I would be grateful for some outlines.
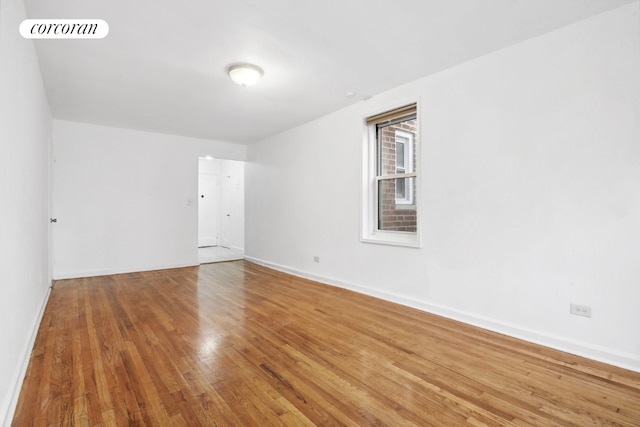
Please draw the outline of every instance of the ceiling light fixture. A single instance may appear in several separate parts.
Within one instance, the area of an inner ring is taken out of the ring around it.
[[[248,64],[236,64],[228,67],[227,71],[231,79],[237,84],[244,87],[250,86],[255,84],[262,77],[264,73],[262,69],[256,65]]]

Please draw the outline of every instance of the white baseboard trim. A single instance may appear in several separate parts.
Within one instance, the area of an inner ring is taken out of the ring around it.
[[[6,427],[11,426],[21,390],[29,364],[30,358],[44,313],[52,288],[48,286],[36,317],[32,325],[29,339],[21,353],[22,359],[20,366],[14,375],[11,382],[13,386],[8,389],[11,393],[10,398],[5,401],[2,408],[0,408],[0,414],[2,414],[3,421],[2,425]]]
[[[90,277],[130,273],[150,271],[171,269],[175,268],[194,267],[199,265],[199,262],[189,262],[175,263],[158,265],[134,266],[120,268],[72,271],[62,272],[54,272],[54,280],[58,280]]]
[[[640,372],[640,356],[617,351],[591,344],[577,341],[567,338],[523,327],[498,320],[427,302],[392,293],[379,290],[315,274],[245,255],[245,260],[276,270],[329,285],[346,289],[438,315],[533,343],[630,370]]]

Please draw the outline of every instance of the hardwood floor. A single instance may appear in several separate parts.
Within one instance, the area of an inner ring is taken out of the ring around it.
[[[137,425],[178,426],[302,426],[317,425],[464,426],[574,426],[607,425],[640,426],[640,374],[559,352],[388,302],[276,272],[243,260],[190,268],[60,281],[56,281],[41,325],[15,415],[14,426],[114,426]]]

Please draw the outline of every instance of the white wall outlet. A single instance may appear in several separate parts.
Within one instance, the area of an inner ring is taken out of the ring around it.
[[[592,308],[589,306],[582,305],[570,303],[570,314],[582,316],[591,318],[592,316]]]
[[[314,256],[313,259],[314,262],[319,263],[319,256]]]

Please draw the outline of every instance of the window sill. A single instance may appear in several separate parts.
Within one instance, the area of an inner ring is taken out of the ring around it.
[[[395,209],[395,210],[414,211],[416,211],[416,205],[413,203],[405,203],[397,202],[396,200]]]
[[[399,232],[377,231],[366,236],[361,237],[361,242],[366,243],[382,244],[387,245],[420,248],[420,242],[418,233],[408,232]]]

